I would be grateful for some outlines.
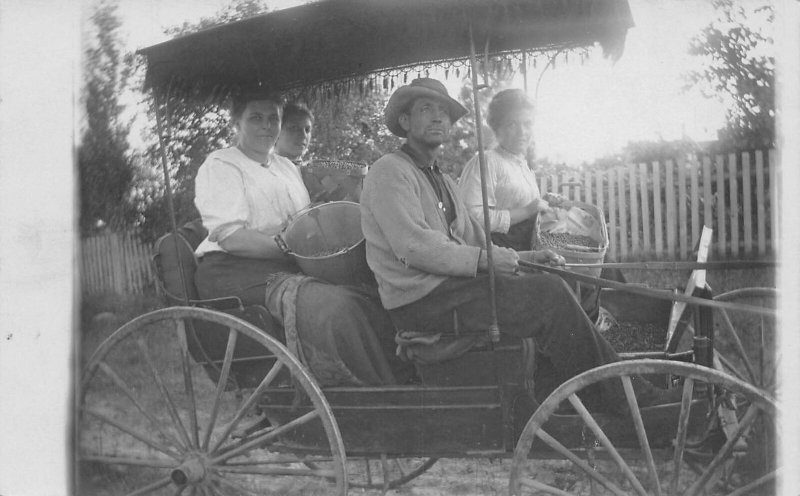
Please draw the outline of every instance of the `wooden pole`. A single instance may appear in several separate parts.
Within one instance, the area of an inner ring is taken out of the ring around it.
[[[486,181],[487,169],[483,146],[482,125],[480,107],[478,97],[478,89],[477,66],[472,24],[470,23],[469,33],[470,37],[470,55],[472,87],[475,118],[476,135],[478,143],[478,153],[485,235],[486,250],[490,292],[491,312],[491,325],[489,331],[491,340],[496,343],[500,341],[500,333],[497,318],[495,276],[494,270],[490,220],[489,222],[488,195]]]

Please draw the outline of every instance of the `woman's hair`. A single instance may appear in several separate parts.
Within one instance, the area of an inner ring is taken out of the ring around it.
[[[260,87],[246,89],[233,94],[231,97],[231,102],[230,117],[232,122],[236,122],[242,115],[248,104],[253,101],[267,100],[276,103],[281,111],[284,106],[284,101],[282,97],[279,93]]]
[[[301,117],[308,118],[313,125],[315,119],[313,114],[309,108],[305,104],[297,102],[291,102],[284,105],[283,110],[283,117],[282,119],[284,122],[290,119],[297,117]]]
[[[519,109],[534,110],[534,106],[533,102],[522,89],[509,89],[498,92],[492,99],[488,107],[488,113],[487,122],[494,132],[503,125],[506,117],[512,110]]]

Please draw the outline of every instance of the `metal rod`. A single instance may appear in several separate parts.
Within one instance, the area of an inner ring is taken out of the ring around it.
[[[569,263],[565,264],[566,267],[575,268],[603,268],[624,269],[647,270],[687,270],[704,269],[708,270],[719,269],[740,269],[772,267],[778,268],[778,261],[765,261],[725,261],[703,262],[672,262],[666,261],[644,262],[622,262],[600,263]]]
[[[177,229],[177,222],[171,185],[168,168],[168,161],[166,151],[166,141],[164,137],[161,113],[160,112],[157,95],[154,93],[154,103],[153,107],[156,118],[156,122],[160,153],[162,170],[165,183],[165,192],[173,236],[175,239],[174,245],[177,259],[180,260],[180,254],[177,241],[178,232]],[[188,287],[184,270],[183,265],[179,263],[178,265],[180,278],[183,290],[183,303],[188,307]],[[169,102],[169,91],[168,89],[165,105],[168,110]]]
[[[563,277],[589,283],[600,287],[616,289],[621,291],[659,299],[682,302],[715,308],[721,308],[772,316],[777,316],[776,310],[757,306],[724,301],[720,301],[677,294],[667,290],[648,288],[632,284],[613,281],[594,277],[569,271],[562,268],[519,260],[519,266],[527,270],[533,269],[560,275]]]
[[[470,55],[472,87],[475,118],[476,135],[478,143],[478,153],[484,224],[487,262],[489,279],[491,314],[491,323],[489,332],[492,342],[497,343],[500,339],[500,334],[497,316],[495,280],[491,234],[491,227],[489,219],[488,196],[486,181],[487,169],[483,146],[482,122],[478,94],[477,64],[472,24],[470,23],[469,29],[470,41]]]

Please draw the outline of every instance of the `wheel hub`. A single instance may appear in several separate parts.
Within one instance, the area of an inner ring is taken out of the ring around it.
[[[179,486],[184,486],[188,484],[194,484],[203,480],[206,474],[206,469],[204,459],[198,455],[185,460],[182,464],[171,472],[170,477],[173,482]]]

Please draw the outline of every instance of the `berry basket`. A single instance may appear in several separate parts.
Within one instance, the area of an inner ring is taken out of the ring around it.
[[[542,223],[538,223],[531,244],[535,250],[550,249],[562,256],[567,263],[603,263],[609,243],[607,228],[603,213],[595,206],[584,202],[567,200],[563,202],[557,209],[569,210],[576,207],[585,214],[589,214],[593,219],[594,224],[589,234],[584,233],[570,232],[569,222],[567,223],[565,232],[551,232],[542,227]],[[600,277],[601,267],[595,268],[569,268],[574,272],[596,277]]]

